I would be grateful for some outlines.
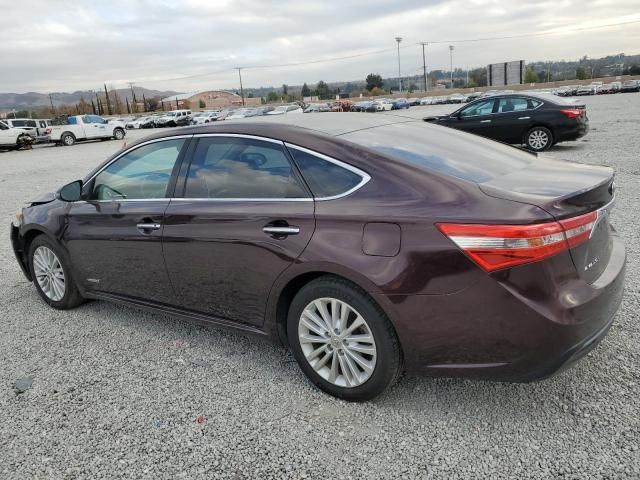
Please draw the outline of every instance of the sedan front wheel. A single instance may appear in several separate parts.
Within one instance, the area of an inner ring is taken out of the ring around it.
[[[378,305],[363,291],[356,286],[338,277],[324,276],[309,283],[298,292],[290,306],[288,321],[288,336],[290,345],[298,363],[311,382],[324,391],[339,398],[352,401],[365,401],[373,398],[381,393],[395,382],[401,370],[401,356],[399,343],[393,326]]]

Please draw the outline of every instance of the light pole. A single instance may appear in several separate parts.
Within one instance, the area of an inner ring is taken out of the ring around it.
[[[425,46],[429,44],[426,42],[419,42],[422,46],[423,65],[423,69],[424,85],[425,92],[428,92],[428,79],[426,67]]]
[[[453,88],[453,72],[452,55],[454,48],[453,44],[449,46],[450,56],[450,88]]]
[[[402,40],[402,37],[395,37],[395,39],[397,43],[398,65],[398,69],[399,89],[401,93],[402,91],[402,82],[401,75],[400,54],[400,44]]]
[[[242,81],[241,71],[243,67],[236,67],[237,71],[238,70],[240,86],[241,93],[242,105],[245,106],[245,101],[243,88]]]

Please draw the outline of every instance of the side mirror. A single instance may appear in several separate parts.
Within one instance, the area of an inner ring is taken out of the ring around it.
[[[81,200],[82,194],[82,188],[83,184],[82,180],[77,180],[66,185],[61,188],[59,192],[59,196],[61,200],[68,202],[73,202]]]

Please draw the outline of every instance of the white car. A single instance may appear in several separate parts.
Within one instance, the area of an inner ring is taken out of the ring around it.
[[[424,97],[420,99],[420,105],[431,105],[432,103],[433,97]]]
[[[148,121],[154,117],[139,117],[131,120],[127,122],[126,123],[125,125],[127,129],[140,129],[142,124],[146,123]]]
[[[292,114],[303,113],[303,109],[299,105],[283,105],[279,106],[272,110],[266,113],[266,115],[273,115]]]
[[[383,99],[376,101],[376,110],[379,111],[391,111],[393,106],[393,101],[388,99]]]
[[[3,121],[0,121],[0,148],[9,148],[13,149],[19,147],[19,139],[22,135],[27,137],[30,135],[23,130],[19,128],[12,128]]]
[[[117,140],[121,140],[126,136],[125,125],[120,121],[107,122],[103,117],[96,115],[79,115],[67,117],[67,125],[51,125],[50,140],[55,143],[60,145],[69,146],[73,145],[78,141],[96,139],[106,139],[113,138]]]
[[[253,116],[255,116],[255,114],[254,109],[248,108],[242,108],[234,111],[228,116],[224,119],[226,120],[230,120],[241,119]]]

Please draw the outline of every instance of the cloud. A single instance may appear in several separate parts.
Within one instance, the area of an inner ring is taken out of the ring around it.
[[[183,90],[236,87],[237,73],[233,67],[276,65],[357,55],[383,50],[379,53],[345,60],[288,67],[247,69],[243,72],[244,84],[250,86],[314,83],[321,79],[326,81],[362,79],[371,71],[387,76],[398,74],[394,37],[402,36],[401,64],[403,75],[416,74],[423,64],[418,41],[444,42],[427,46],[429,68],[449,68],[448,40],[468,39],[557,30],[557,35],[498,41],[455,43],[454,67],[473,67],[504,60],[523,59],[528,61],[596,56],[620,52],[637,53],[640,42],[640,24],[569,33],[567,29],[638,20],[637,0],[536,1],[532,0],[422,0],[350,2],[330,0],[307,2],[284,0],[274,3],[255,0],[187,0],[182,2],[141,0],[112,0],[108,2],[58,1],[33,0],[29,2],[16,2],[0,16],[2,81],[0,87],[4,91],[68,91],[97,87],[105,82],[120,86],[129,80],[151,88]]]

